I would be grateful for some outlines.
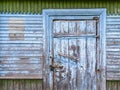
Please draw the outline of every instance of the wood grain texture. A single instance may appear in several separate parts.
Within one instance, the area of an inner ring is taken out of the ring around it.
[[[97,90],[97,85],[96,66],[97,61],[96,54],[96,38],[90,37],[74,38],[67,38],[61,35],[63,34],[66,36],[73,35],[77,37],[79,35],[83,35],[92,34],[96,35],[96,21],[92,20],[82,21],[64,21],[60,20],[62,21],[57,20],[59,21],[54,21],[53,26],[53,32],[54,30],[57,34],[54,35],[59,35],[59,38],[54,38],[53,41],[53,46],[54,54],[53,52],[54,58],[53,56],[54,61],[52,61],[58,65],[58,66],[62,65],[64,67],[62,68],[55,68],[54,71],[54,90],[77,90],[75,89],[82,90],[84,87],[84,90]],[[80,26],[78,25],[82,23],[82,25]],[[76,33],[79,32],[81,33]],[[83,24],[83,28],[82,26]]]

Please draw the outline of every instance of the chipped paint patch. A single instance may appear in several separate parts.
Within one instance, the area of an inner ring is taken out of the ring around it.
[[[24,29],[25,31],[24,19],[22,18],[10,18],[9,21],[9,36],[10,40],[24,40]]]

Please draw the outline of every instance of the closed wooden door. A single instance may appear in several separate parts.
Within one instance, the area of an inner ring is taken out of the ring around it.
[[[97,90],[96,84],[97,82],[96,69],[97,63],[97,59],[100,57],[97,57],[98,53],[97,51],[97,47],[99,39],[99,36],[97,36],[97,21],[99,20],[91,20],[87,19],[89,20],[57,20],[53,21],[53,35],[52,50],[53,58],[52,65],[54,69],[53,72],[54,72],[53,77],[53,84],[54,90]]]
[[[103,11],[101,13],[98,11],[100,13],[91,13],[92,15],[83,16],[79,16],[81,13],[76,11],[71,11],[71,12],[68,10],[59,12],[57,9],[55,13],[55,11],[47,11],[45,12],[47,29],[48,31],[46,35],[47,35],[48,44],[49,46],[47,48],[49,53],[48,54],[48,61],[46,65],[50,64],[50,71],[48,71],[48,75],[47,73],[48,78],[46,78],[48,85],[46,89],[47,90],[105,90],[105,47],[104,40],[103,40],[105,36],[104,31],[105,31],[103,18],[104,14],[99,16]],[[92,16],[94,14],[98,14],[97,16]],[[85,14],[87,13],[83,13],[83,9],[81,14]],[[71,13],[74,12],[77,16]],[[68,13],[71,15],[66,15]],[[86,10],[89,11],[91,10]]]

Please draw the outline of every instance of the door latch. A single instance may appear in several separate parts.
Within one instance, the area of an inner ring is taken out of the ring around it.
[[[54,71],[54,68],[51,64],[50,66],[50,70],[53,71]]]
[[[56,69],[62,69],[64,67],[61,65],[53,64],[55,65],[50,65],[50,70],[53,71]]]

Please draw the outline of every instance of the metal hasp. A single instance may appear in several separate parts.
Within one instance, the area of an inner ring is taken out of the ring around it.
[[[54,57],[50,56],[50,59],[52,59],[52,65],[50,65],[50,69],[51,71],[55,71],[55,69],[62,69],[63,67],[64,66],[60,65],[61,64],[54,61]]]

